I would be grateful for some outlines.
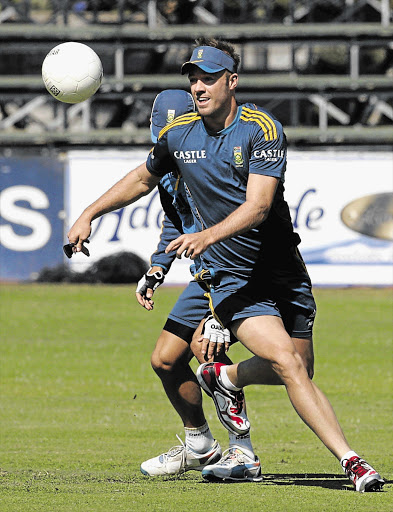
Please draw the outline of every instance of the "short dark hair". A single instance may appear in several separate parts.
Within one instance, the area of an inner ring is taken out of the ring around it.
[[[233,59],[235,64],[234,68],[236,73],[240,64],[240,57],[231,43],[224,41],[220,39],[204,37],[200,37],[195,40],[194,48],[202,46],[210,46],[218,49],[229,55]]]

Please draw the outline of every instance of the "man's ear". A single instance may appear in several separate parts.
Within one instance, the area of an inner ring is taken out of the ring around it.
[[[229,78],[229,83],[230,89],[235,89],[237,87],[238,83],[238,75],[237,73],[233,73]]]

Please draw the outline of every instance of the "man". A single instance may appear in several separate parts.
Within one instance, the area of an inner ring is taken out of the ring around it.
[[[193,355],[189,348],[192,336],[206,312],[210,312],[205,288],[198,284],[192,294],[192,304],[185,298],[179,299],[170,314],[152,356],[152,366],[161,379],[166,393],[183,420],[186,442],[173,448],[166,453],[142,463],[141,470],[147,476],[173,474],[192,469],[200,470],[211,460],[220,460],[222,450],[213,438],[201,408],[200,420],[194,422],[184,403],[192,404],[193,397],[199,405],[202,399],[195,377],[192,379],[188,363]],[[184,232],[194,232],[195,229],[183,182],[176,172],[170,172],[162,179],[158,186],[161,201],[164,211],[163,227],[157,249],[151,257],[151,268],[137,286],[136,297],[139,303],[148,310],[152,310],[154,304],[152,299],[154,292],[163,281],[175,258],[175,254],[166,254],[165,249],[169,242]],[[194,111],[195,107],[191,94],[181,90],[167,90],[160,93],[153,103],[151,119],[151,141],[156,142],[161,129],[180,115]],[[232,363],[225,353],[229,346],[230,332],[225,329],[210,315],[204,324],[203,345],[194,344],[195,355],[200,363],[205,362],[207,359]],[[229,431],[229,448],[244,453],[252,460],[254,469],[252,473],[245,468],[244,474],[237,473],[238,480],[256,480],[260,472],[260,463],[253,450],[246,415],[243,420],[247,422],[247,432],[239,432]],[[241,390],[237,396],[237,400],[244,398]],[[188,289],[183,293],[189,298]]]
[[[167,252],[175,250],[177,255],[201,259],[203,271],[210,273],[210,304],[216,315],[254,355],[250,360],[229,366],[209,363],[199,368],[199,381],[213,398],[222,423],[227,421],[223,413],[232,402],[238,389],[245,385],[265,383],[267,376],[284,384],[290,400],[298,414],[335,456],[358,491],[379,490],[384,483],[380,475],[350,448],[327,399],[311,380],[312,336],[298,338],[298,344],[286,332],[277,303],[281,288],[271,280],[263,281],[275,264],[282,270],[288,265],[294,272],[288,284],[299,299],[296,305],[311,328],[316,311],[309,311],[309,285],[304,278],[305,270],[298,252],[288,207],[283,196],[283,185],[286,162],[286,142],[280,123],[264,110],[251,104],[238,105],[235,96],[238,79],[237,70],[239,59],[230,44],[214,40],[199,40],[190,60],[182,66],[182,72],[187,73],[198,113],[182,116],[162,130],[158,141],[145,163],[130,173],[84,211],[69,232],[69,238],[79,252],[90,233],[92,220],[109,211],[130,204],[149,192],[175,162],[187,187],[197,232],[182,235],[168,245]],[[209,479],[226,479],[224,460],[203,468],[202,475]]]

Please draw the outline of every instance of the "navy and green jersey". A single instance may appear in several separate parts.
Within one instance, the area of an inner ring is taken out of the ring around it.
[[[209,268],[227,270],[249,276],[261,257],[272,255],[283,247],[292,245],[293,229],[288,206],[284,199],[284,176],[286,168],[286,139],[281,125],[270,113],[252,104],[239,105],[236,117],[230,126],[217,133],[209,133],[198,113],[190,113],[180,116],[162,130],[158,140],[147,161],[147,168],[153,175],[163,176],[176,166],[185,183],[185,188],[197,231],[203,230],[219,223],[245,202],[248,177],[250,173],[275,177],[279,179],[279,183],[272,207],[267,219],[259,226],[242,234],[215,244],[206,250],[202,258],[204,267]]]

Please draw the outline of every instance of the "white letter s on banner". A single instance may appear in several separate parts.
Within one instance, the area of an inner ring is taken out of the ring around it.
[[[51,225],[48,219],[42,214],[32,209],[47,209],[49,206],[49,202],[48,198],[44,192],[38,188],[24,185],[20,185],[7,188],[0,193],[0,212],[2,217],[8,222],[25,226],[31,229],[32,233],[24,236],[16,234],[11,225],[7,224],[0,226],[0,236],[1,244],[9,250],[20,251],[33,251],[42,248],[49,240],[51,236]],[[25,201],[31,204],[32,210],[14,204],[18,201]]]

